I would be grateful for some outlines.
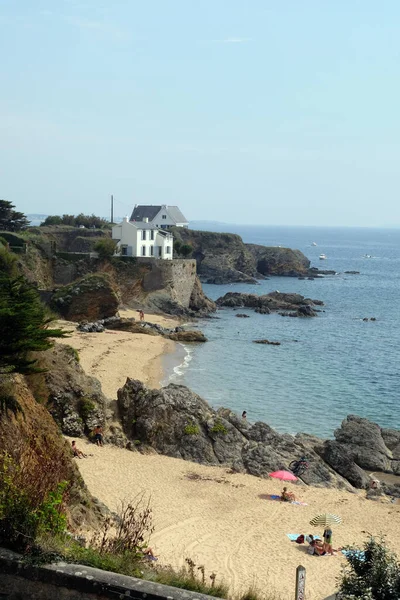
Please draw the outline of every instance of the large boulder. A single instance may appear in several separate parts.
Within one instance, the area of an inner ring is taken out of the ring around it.
[[[337,429],[334,434],[337,443],[344,448],[346,452],[359,467],[367,470],[392,472],[392,463],[393,455],[391,450],[387,447],[383,438],[381,428],[376,424],[364,418],[353,415],[349,415],[342,423],[340,428]]]
[[[196,276],[190,298],[189,308],[200,316],[206,314],[216,311],[216,304],[205,295],[202,288],[201,284],[200,279]]]
[[[94,321],[115,315],[118,309],[119,299],[112,283],[110,276],[105,273],[97,273],[88,275],[73,283],[58,289],[51,300],[51,305],[53,309],[66,319],[78,322],[84,320]]]

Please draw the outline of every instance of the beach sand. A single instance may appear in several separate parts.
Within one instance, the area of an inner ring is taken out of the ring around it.
[[[306,600],[322,600],[329,597],[336,589],[335,581],[345,560],[342,555],[317,557],[306,555],[306,546],[290,542],[285,533],[307,533],[322,534],[321,530],[310,527],[309,520],[318,514],[328,512],[342,516],[343,524],[333,528],[333,547],[356,543],[360,545],[370,532],[376,535],[384,533],[390,546],[400,555],[400,506],[366,500],[362,491],[358,494],[296,485],[287,486],[308,506],[301,506],[264,499],[266,494],[279,494],[283,484],[272,480],[264,480],[248,475],[230,474],[223,467],[209,467],[158,455],[144,455],[110,446],[97,447],[80,439],[79,448],[94,455],[76,462],[91,493],[113,510],[117,510],[121,499],[130,499],[142,491],[150,496],[153,509],[155,530],[150,542],[161,564],[182,565],[186,557],[192,558],[197,565],[205,565],[208,576],[213,570],[217,575],[217,581],[223,579],[236,591],[253,585],[262,591],[275,589],[284,600],[294,597],[295,569],[300,564],[306,567]],[[187,479],[192,473],[211,480]]]
[[[73,346],[79,353],[81,365],[87,374],[98,378],[101,383],[104,394],[111,399],[116,399],[117,390],[125,384],[127,377],[138,379],[151,388],[159,388],[163,375],[162,360],[164,355],[175,350],[175,342],[162,337],[118,331],[108,330],[102,333],[82,333],[76,330],[76,323],[64,321],[57,321],[55,326],[72,331],[71,337],[57,340],[57,342]],[[178,320],[158,315],[152,315],[145,313],[145,320],[165,327],[172,328],[180,324]],[[137,310],[120,310],[119,313],[121,317],[131,317],[138,318]]]

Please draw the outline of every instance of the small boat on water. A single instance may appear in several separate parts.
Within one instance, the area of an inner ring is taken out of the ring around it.
[[[316,242],[312,242],[311,245],[312,246],[317,246]]]
[[[319,257],[320,260],[323,260],[327,259],[327,256],[324,254],[320,254]]]

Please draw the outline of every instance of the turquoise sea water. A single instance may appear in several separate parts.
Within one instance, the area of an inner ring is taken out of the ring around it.
[[[280,431],[293,433],[301,431],[331,438],[335,429],[347,414],[356,414],[369,418],[384,427],[400,428],[400,230],[379,229],[244,227],[226,226],[224,230],[240,234],[245,242],[300,248],[310,259],[313,266],[335,270],[341,274],[312,281],[275,277],[254,286],[242,284],[224,285],[203,285],[205,293],[214,300],[229,291],[264,294],[277,289],[282,292],[297,292],[305,296],[323,300],[326,306],[316,319],[284,318],[276,314],[259,315],[248,309],[239,310],[250,315],[249,319],[236,318],[234,310],[226,309],[217,312],[218,319],[201,321],[199,325],[209,339],[208,344],[183,347],[178,353],[178,363],[168,380],[186,385],[199,394],[215,407],[226,406],[238,411],[247,410],[249,421],[263,420]],[[265,346],[252,343],[257,337],[280,341],[282,346]],[[359,270],[361,275],[344,275],[347,270]],[[376,317],[376,322],[363,322],[362,317]],[[327,261],[318,260],[321,253],[327,254]]]

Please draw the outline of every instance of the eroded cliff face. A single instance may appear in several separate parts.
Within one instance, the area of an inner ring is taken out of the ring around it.
[[[288,248],[270,247],[249,244],[245,244],[240,236],[235,234],[198,231],[180,228],[172,228],[175,239],[185,244],[190,244],[193,248],[192,257],[196,259],[197,265],[197,271],[201,279],[209,283],[231,283],[235,282],[256,283],[256,277],[271,275],[292,276],[303,276],[307,274],[311,263],[302,252]]]
[[[44,490],[54,491],[58,483],[65,481],[69,483],[66,508],[70,528],[74,528],[84,523],[95,526],[99,524],[99,519],[96,513],[94,502],[85,485],[74,462],[70,448],[45,406],[36,401],[24,377],[17,375],[12,376],[0,376],[0,394],[1,398],[0,417],[0,453],[6,452],[12,457],[13,461],[25,471],[25,479],[32,489],[38,489],[41,494]],[[41,478],[40,485],[31,479],[36,477]]]

